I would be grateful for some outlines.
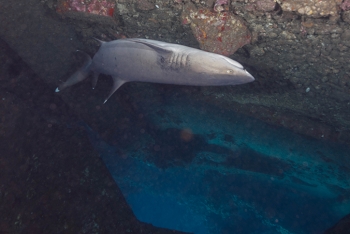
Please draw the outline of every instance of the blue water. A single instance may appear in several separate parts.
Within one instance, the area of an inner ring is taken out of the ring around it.
[[[230,111],[222,110],[208,104],[170,95],[163,98],[162,105],[154,100],[141,99],[134,102],[140,108],[134,116],[127,116],[133,124],[122,131],[116,131],[112,145],[102,141],[90,130],[91,141],[100,154],[138,219],[156,226],[201,234],[212,233],[321,233],[350,212],[350,150],[345,146],[300,136],[285,129],[274,127],[252,118]],[[139,118],[141,112],[143,119]]]

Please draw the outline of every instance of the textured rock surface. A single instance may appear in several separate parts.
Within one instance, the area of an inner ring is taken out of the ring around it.
[[[340,4],[340,8],[345,11],[346,11],[350,10],[350,1],[349,0],[345,0]]]
[[[63,77],[73,62],[71,54],[80,44],[72,27],[59,22],[52,17],[48,17],[45,13],[44,6],[33,0],[22,3],[18,2],[0,1],[0,19],[1,23],[0,32],[0,37],[6,41],[10,46],[16,50],[21,57],[31,66],[34,71],[42,77],[45,77],[46,81],[53,82],[59,78]]]
[[[247,5],[246,8],[249,11],[253,11],[255,10],[265,12],[274,11],[276,8],[277,3],[273,0],[249,0]]]
[[[310,0],[287,0],[283,1],[280,1],[281,6],[284,11],[296,12],[302,15],[317,17],[334,16],[338,14],[338,12],[337,5],[342,2],[338,0],[322,0],[318,1]]]

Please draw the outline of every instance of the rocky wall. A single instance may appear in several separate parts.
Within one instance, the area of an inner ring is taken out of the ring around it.
[[[238,103],[242,105],[250,105],[250,114],[269,122],[289,128],[297,132],[317,137],[346,141],[350,128],[349,114],[350,96],[350,60],[349,45],[350,38],[348,2],[336,0],[314,1],[308,0],[290,1],[257,0],[239,1],[216,1],[212,0],[202,1],[179,0],[169,1],[145,0],[117,0],[113,17],[118,26],[115,30],[110,29],[92,32],[91,28],[87,29],[75,28],[81,39],[87,40],[93,36],[110,40],[122,37],[141,37],[183,44],[230,56],[245,65],[256,78],[254,83],[249,85],[223,88],[203,88],[202,92],[214,103]],[[294,122],[294,118],[306,119],[304,124]],[[68,10],[63,16],[73,14]],[[254,111],[254,109],[263,109],[267,111]],[[51,8],[56,9],[54,3]]]
[[[143,0],[94,1],[78,0],[48,0],[40,1],[32,0],[20,5],[3,1],[0,8],[3,25],[0,29],[0,34],[41,77],[54,88],[74,71],[78,65],[73,53],[77,48],[93,54],[98,48],[98,44],[94,41],[93,36],[107,41],[125,37],[141,37],[182,44],[228,55],[245,65],[256,78],[255,82],[244,86],[213,88],[202,88],[198,98],[204,97],[208,101],[220,104],[245,107],[237,110],[248,109],[247,113],[276,125],[281,125],[300,133],[320,138],[327,138],[347,142],[350,124],[349,118],[350,92],[349,56],[350,19],[349,2],[336,0],[314,1],[308,0],[290,1],[257,0],[237,1]],[[68,91],[60,94],[68,102],[73,99],[72,93]],[[305,119],[305,124],[296,122],[294,118]]]
[[[38,76],[22,76],[18,79],[6,80],[8,86],[1,92],[12,91],[7,95],[13,116],[3,105],[1,110],[3,114],[1,136],[8,137],[16,130],[20,134],[27,134],[26,130],[35,125],[42,126],[34,133],[42,139],[55,139],[63,127],[56,126],[57,118],[50,115],[42,117],[41,112],[35,118],[35,111],[28,110],[29,104],[16,99],[20,96],[24,100],[37,91],[52,92],[52,96],[38,94],[39,100],[54,100],[61,97],[73,112],[86,121],[106,140],[116,128],[122,128],[131,123],[129,119],[119,117],[131,109],[138,109],[132,98],[137,98],[137,93],[147,91],[150,95],[150,101],[157,100],[161,103],[161,93],[168,89],[162,86],[149,84],[127,84],[120,89],[106,105],[101,105],[110,88],[110,78],[102,76],[96,89],[92,92],[90,82],[84,82],[58,94],[53,93],[58,84],[66,79],[79,65],[74,53],[77,48],[92,54],[99,48],[93,37],[108,40],[127,37],[137,37],[148,38],[186,45],[226,54],[243,64],[257,78],[254,83],[242,86],[228,87],[176,87],[176,93],[251,115],[275,125],[284,126],[298,133],[348,143],[350,124],[350,74],[349,70],[350,2],[329,0],[325,1],[283,1],[261,0],[232,1],[198,0],[126,0],[110,1],[44,0],[10,1],[0,0],[0,36],[34,71]],[[2,220],[1,227],[6,230],[38,230],[39,223],[32,226],[22,226],[37,218],[28,214],[18,216],[24,202],[38,201],[37,207],[41,207],[43,214],[50,206],[42,208],[42,204],[50,205],[46,197],[32,191],[34,187],[46,181],[46,176],[53,181],[50,186],[55,185],[55,178],[49,169],[39,171],[35,167],[37,160],[41,160],[40,165],[52,165],[52,161],[44,154],[39,158],[24,154],[14,161],[2,160],[2,168],[8,168],[6,176],[0,177],[8,186],[11,196],[7,200],[4,212],[13,210],[8,220]],[[27,172],[33,170],[32,184],[27,185],[28,194],[18,190],[16,178],[26,178]],[[3,149],[12,142],[16,144],[8,154],[17,155],[16,148],[26,146],[33,150],[30,145],[11,140],[3,142]],[[49,197],[61,201],[71,198],[69,194],[50,190]],[[92,226],[94,219],[81,217],[76,218],[81,228],[86,223]],[[95,172],[105,176],[106,181],[110,180],[99,164]],[[38,102],[48,109],[56,107],[49,102]],[[89,163],[72,160],[72,164],[81,166]],[[79,176],[84,176],[85,167],[78,167]],[[74,131],[66,130],[68,135],[59,135],[63,138],[74,135]],[[44,221],[53,222],[52,216],[45,216]],[[60,219],[61,229],[66,227],[64,219]],[[19,71],[15,66],[8,66],[12,72]],[[113,228],[112,221],[106,220],[108,228]],[[92,191],[91,198],[86,198],[91,202],[96,191]],[[26,123],[27,115],[34,116]],[[20,117],[22,125],[15,125]],[[115,186],[110,193],[117,194]],[[70,159],[62,154],[61,160]],[[97,158],[89,162],[96,165]],[[64,190],[63,181],[59,186]],[[57,129],[53,132],[49,125]],[[18,172],[17,177],[10,177]],[[7,224],[10,219],[12,227]],[[57,226],[46,226],[53,229]],[[80,144],[76,140],[73,145]],[[75,173],[68,172],[68,176]]]

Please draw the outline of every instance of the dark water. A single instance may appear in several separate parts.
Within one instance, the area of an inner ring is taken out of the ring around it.
[[[123,145],[112,146],[102,141],[90,130],[91,139],[139,220],[158,226],[201,234],[210,233],[299,233],[321,233],[350,212],[349,194],[350,162],[349,148],[325,141],[319,141],[301,136],[284,129],[273,127],[255,119],[232,112],[223,111],[204,103],[168,96],[164,105],[154,104],[146,99],[139,101],[138,105],[147,116],[150,127],[139,128],[137,124],[130,131],[139,132],[137,138]],[[124,135],[115,133],[115,142],[122,141]]]

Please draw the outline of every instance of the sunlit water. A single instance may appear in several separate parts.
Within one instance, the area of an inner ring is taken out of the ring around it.
[[[90,129],[90,137],[138,219],[156,226],[201,234],[210,233],[320,233],[334,224],[341,218],[350,212],[349,194],[350,162],[349,147],[312,139],[295,134],[287,130],[273,127],[255,119],[191,100],[178,98],[168,97],[165,105],[153,104],[152,100],[139,100],[138,104],[147,115],[147,121],[154,127],[138,129],[137,123],[132,131],[139,132],[138,138],[123,149],[103,143]],[[116,142],[124,136],[115,133]]]

